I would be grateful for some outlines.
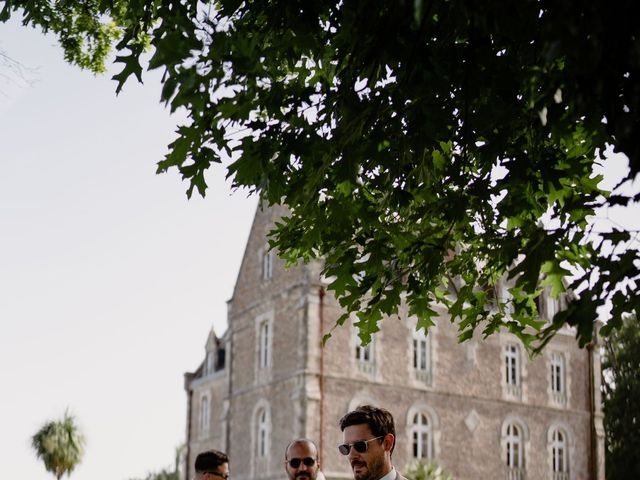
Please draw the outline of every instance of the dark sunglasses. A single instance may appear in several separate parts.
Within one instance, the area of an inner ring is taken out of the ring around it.
[[[293,458],[284,462],[288,463],[292,468],[296,469],[300,467],[301,463],[305,463],[303,464],[308,467],[312,467],[316,462],[315,458],[310,457],[306,457],[302,459],[300,458]]]
[[[368,440],[362,440],[349,444],[344,444],[338,445],[338,449],[341,454],[347,456],[349,453],[352,446],[357,453],[365,453],[368,449],[368,443],[374,440],[376,440],[384,437],[386,435],[382,435]]]

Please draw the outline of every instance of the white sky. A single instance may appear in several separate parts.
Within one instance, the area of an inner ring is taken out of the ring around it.
[[[88,440],[85,459],[70,478],[77,480],[127,480],[173,464],[174,448],[185,439],[186,396],[183,387],[183,372],[195,370],[204,355],[204,342],[212,324],[221,333],[226,323],[226,301],[231,294],[257,201],[240,192],[231,196],[223,167],[212,168],[208,198],[186,200],[186,186],[176,172],[155,176],[155,163],[163,157],[177,122],[159,103],[159,75],[147,76],[144,87],[129,83],[117,99],[110,75],[98,78],[65,64],[54,39],[17,25],[0,24],[0,48],[26,66],[39,69],[26,75],[36,83],[30,87],[6,70],[0,71],[0,453],[3,478],[39,480],[51,478],[30,448],[30,437],[47,420],[61,417],[67,407],[76,415]]]

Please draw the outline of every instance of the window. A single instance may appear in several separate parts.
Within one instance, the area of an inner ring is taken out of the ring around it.
[[[199,426],[200,436],[203,437],[209,432],[209,401],[208,396],[204,395],[201,399],[200,410]]]
[[[270,324],[268,319],[265,319],[260,322],[259,327],[258,344],[258,365],[260,369],[268,368],[271,362],[270,357]]]
[[[407,456],[412,459],[417,460],[426,460],[431,461],[438,457],[439,427],[439,419],[436,411],[426,403],[420,401],[408,408],[406,419],[406,425],[405,430],[407,435],[405,444],[407,445]]]
[[[413,333],[413,366],[415,379],[426,384],[431,384],[431,356],[430,339],[424,332],[424,330],[420,330]]]
[[[501,439],[502,457],[505,464],[505,480],[525,480],[526,476],[526,442],[529,437],[529,432],[525,422],[516,416],[508,415],[502,424],[501,431]]]
[[[208,351],[206,357],[206,375],[210,375],[214,373],[215,369],[215,355],[213,351]]]
[[[254,382],[257,384],[265,384],[271,380],[273,361],[274,311],[270,310],[259,315],[255,318],[254,349],[255,366],[254,369]]]
[[[373,344],[374,340],[372,339],[370,343],[365,346],[361,345],[359,337],[356,334],[355,347],[355,357],[357,365],[360,371],[367,374],[373,373],[374,369],[374,359]]]
[[[415,414],[412,423],[413,454],[413,458],[418,459],[433,459],[432,438],[432,423],[429,418],[425,413],[420,412]]]
[[[558,310],[558,301],[555,299],[548,296],[546,299],[546,316],[549,321],[553,321],[553,319]]]
[[[524,479],[524,468],[525,464],[524,453],[524,441],[522,429],[514,423],[508,423],[506,429],[506,434],[505,438],[506,452],[507,480],[520,480]]]
[[[251,413],[250,440],[250,445],[246,446],[249,453],[248,463],[250,464],[250,470],[249,475],[245,478],[266,478],[271,470],[272,472],[271,462],[273,455],[271,441],[272,424],[271,423],[271,410],[268,402],[263,398],[258,400]]]
[[[507,394],[513,397],[521,398],[521,386],[520,363],[520,353],[518,345],[510,343],[505,346],[505,378],[507,390]]]
[[[271,279],[273,275],[273,252],[267,249],[262,255],[262,279],[267,280]]]
[[[552,480],[569,480],[569,470],[567,448],[567,435],[561,430],[557,428],[552,431],[551,444],[552,468]]]
[[[553,401],[560,405],[566,405],[566,393],[565,370],[565,363],[563,354],[558,352],[553,352],[551,356],[551,388]]]
[[[358,361],[365,362],[372,362],[371,349],[371,342],[365,346],[358,344],[356,345],[355,356]]]
[[[257,439],[256,446],[257,446],[256,455],[257,458],[264,458],[267,456],[268,448],[268,423],[267,412],[265,408],[261,408],[258,413],[257,435]]]

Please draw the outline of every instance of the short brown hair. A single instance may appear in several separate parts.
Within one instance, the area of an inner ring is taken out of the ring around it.
[[[354,410],[346,414],[339,420],[339,425],[342,432],[347,426],[367,424],[374,436],[377,437],[392,434],[394,437],[394,443],[391,449],[392,453],[395,446],[395,440],[396,436],[394,420],[390,412],[385,409],[376,407],[369,405],[361,405]]]
[[[208,450],[198,454],[195,461],[195,471],[198,473],[211,472],[215,470],[216,468],[229,461],[228,456],[223,452],[215,450]]]

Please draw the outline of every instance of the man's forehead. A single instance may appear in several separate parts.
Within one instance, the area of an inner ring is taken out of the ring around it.
[[[305,441],[294,442],[289,448],[288,451],[288,457],[298,457],[315,456],[316,454],[315,447],[311,442]]]
[[[372,436],[372,432],[368,424],[364,423],[360,424],[348,426],[343,430],[343,436],[345,440],[353,441],[364,440],[368,439]]]

